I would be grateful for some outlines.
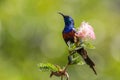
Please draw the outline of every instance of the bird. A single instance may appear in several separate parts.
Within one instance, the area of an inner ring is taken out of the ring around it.
[[[63,32],[62,30],[62,35],[64,40],[67,45],[68,46],[70,46],[66,43],[70,42],[71,43],[76,43],[76,38],[75,40],[76,37],[75,36],[76,30],[74,26],[74,22],[73,18],[67,15],[62,14],[64,13],[59,12],[59,14],[63,16],[65,26],[64,27]],[[81,55],[86,64],[90,66],[89,67],[93,70],[96,75],[97,75],[97,73],[94,67],[95,67],[95,64],[89,57],[86,50],[83,48],[81,48],[76,51],[76,52]],[[78,39],[77,38],[77,40],[78,40]]]

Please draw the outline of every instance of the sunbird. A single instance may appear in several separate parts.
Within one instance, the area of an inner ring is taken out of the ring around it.
[[[72,43],[76,43],[76,40],[78,40],[74,38],[77,38],[75,36],[76,30],[74,26],[74,21],[70,16],[66,15],[64,15],[64,14],[59,12],[59,14],[63,16],[64,21],[65,25],[63,31],[62,30],[62,35],[64,40],[68,47],[68,43],[67,45],[68,42]],[[89,65],[89,67],[93,70],[95,74],[97,74],[95,68],[94,70],[95,64],[94,63],[89,57],[86,50],[83,48],[81,48],[76,51],[76,52],[81,55],[87,65]]]

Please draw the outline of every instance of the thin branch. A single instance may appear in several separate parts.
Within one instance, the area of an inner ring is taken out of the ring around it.
[[[66,71],[69,65],[69,64],[68,62],[64,69],[64,73]]]
[[[63,80],[63,76],[61,76],[61,80]]]

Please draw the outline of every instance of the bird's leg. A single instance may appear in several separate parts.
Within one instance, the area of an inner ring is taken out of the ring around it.
[[[67,44],[70,49],[71,47],[71,42],[69,41],[68,40]]]

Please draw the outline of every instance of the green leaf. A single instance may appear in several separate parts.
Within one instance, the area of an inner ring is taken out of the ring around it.
[[[84,63],[79,57],[77,57],[73,59],[73,63],[71,64],[81,65],[85,64]]]
[[[71,43],[70,41],[67,42],[69,49],[69,51],[71,51],[75,50],[76,47],[75,43]]]
[[[81,60],[81,62],[80,60],[78,64],[77,62],[77,65],[84,65],[86,63],[84,62]]]
[[[80,60],[78,56],[72,59],[72,64],[77,64],[81,61]]]
[[[74,65],[83,65],[84,63],[80,58],[78,54],[74,54],[72,57],[72,61],[71,64]]]
[[[52,63],[39,63],[38,66],[41,72],[42,71],[53,71],[54,72],[59,71],[60,67],[61,66],[50,64]]]
[[[85,43],[81,44],[81,46],[89,49],[95,49],[95,47],[92,43],[88,42],[83,42]]]

